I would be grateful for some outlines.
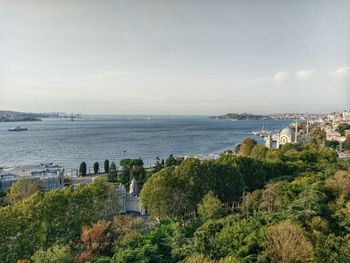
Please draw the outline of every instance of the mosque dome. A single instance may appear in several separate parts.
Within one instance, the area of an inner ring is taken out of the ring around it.
[[[293,134],[293,130],[291,128],[287,127],[288,128],[284,128],[280,133],[280,136],[284,136],[291,137]]]

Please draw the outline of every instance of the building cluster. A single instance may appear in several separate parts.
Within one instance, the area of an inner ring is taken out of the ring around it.
[[[4,191],[8,188],[14,183],[21,178],[36,179],[40,179],[42,188],[47,191],[50,190],[62,188],[64,187],[64,168],[58,165],[51,163],[47,163],[49,164],[44,164],[28,166],[19,166],[7,168],[0,167],[0,190]]]
[[[342,112],[334,112],[327,115],[319,120],[322,131],[323,129],[326,133],[326,139],[329,141],[334,141],[343,142],[345,141],[347,136],[350,135],[350,130],[346,130],[344,135],[342,136],[337,130],[338,126],[341,124],[346,123],[350,125],[350,110],[346,110]]]
[[[342,135],[337,131],[338,125],[346,123],[350,125],[350,110],[346,110],[342,112],[335,112],[325,115],[317,117],[316,115],[300,115],[294,124],[293,123],[294,129],[288,127],[278,132],[270,132],[264,131],[259,133],[264,137],[265,146],[269,148],[279,148],[279,146],[288,143],[301,143],[308,140],[309,136],[309,126],[315,124],[319,126],[326,134],[326,140],[331,141],[337,141],[341,143],[345,141],[350,135],[350,130],[346,130],[344,135]],[[306,130],[298,130],[298,119],[306,124]]]

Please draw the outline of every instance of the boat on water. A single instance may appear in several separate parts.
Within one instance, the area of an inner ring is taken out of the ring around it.
[[[28,128],[24,128],[19,126],[11,128],[7,131],[28,131]]]

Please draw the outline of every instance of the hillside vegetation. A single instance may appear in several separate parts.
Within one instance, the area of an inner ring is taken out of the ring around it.
[[[337,154],[329,148],[312,143],[304,145],[285,145],[279,149],[267,149],[263,146],[250,144],[242,147],[246,149],[240,156],[227,152],[223,153],[218,161],[202,161],[195,159],[188,159],[153,173],[146,178],[141,191],[141,198],[148,213],[148,218],[119,215],[113,185],[100,179],[89,185],[46,192],[37,192],[0,209],[0,262],[186,262],[190,263],[275,262],[350,262],[350,175],[349,164],[338,160]]]

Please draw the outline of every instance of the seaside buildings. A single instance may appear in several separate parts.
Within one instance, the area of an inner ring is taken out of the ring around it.
[[[326,135],[326,139],[329,141],[337,141],[341,143],[345,141],[348,134],[350,134],[350,130],[346,131],[344,135],[341,135],[337,130],[338,126],[345,123],[350,125],[350,110],[345,110],[341,112],[334,112],[327,115],[319,120],[320,125],[322,130],[325,131]]]
[[[45,191],[62,188],[64,187],[64,168],[58,165],[51,163],[44,164],[29,166],[20,166],[8,168],[0,168],[0,190],[4,191],[8,188],[15,182],[21,178],[39,178],[42,186]]]

